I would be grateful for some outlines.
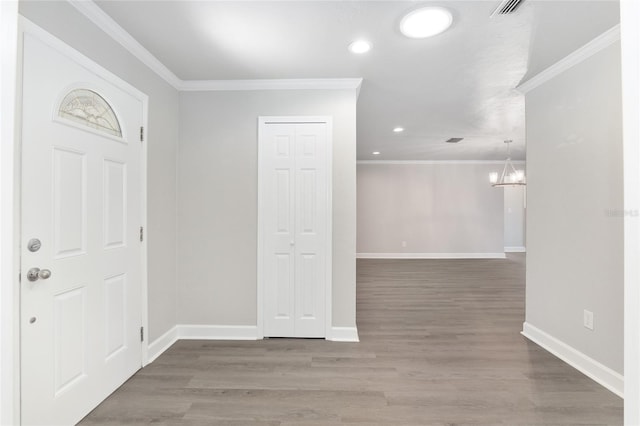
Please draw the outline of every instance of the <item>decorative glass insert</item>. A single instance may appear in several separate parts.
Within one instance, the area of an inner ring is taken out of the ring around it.
[[[110,135],[118,137],[122,137],[122,131],[118,120],[113,110],[106,100],[97,93],[91,90],[85,89],[75,89],[68,93],[62,101],[59,108],[58,115],[61,117]]]

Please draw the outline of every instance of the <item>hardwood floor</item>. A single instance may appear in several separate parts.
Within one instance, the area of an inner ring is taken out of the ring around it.
[[[423,425],[504,424],[569,425],[622,424],[622,400],[520,335],[524,314],[524,255],[514,255],[505,260],[358,260],[357,319],[361,342],[356,344],[300,339],[270,339],[262,341],[179,341],[151,365],[139,372],[88,416],[81,425],[153,424],[158,425],[307,425]]]

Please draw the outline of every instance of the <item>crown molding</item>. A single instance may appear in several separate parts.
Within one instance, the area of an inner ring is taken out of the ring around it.
[[[517,86],[516,90],[523,94],[527,93],[552,79],[560,74],[585,60],[616,42],[620,40],[621,34],[620,29],[620,25],[618,24],[594,39],[557,62],[526,81]]]
[[[71,5],[143,63],[169,84],[179,91],[227,91],[260,90],[355,90],[358,97],[363,78],[298,79],[271,79],[249,80],[181,80],[168,68],[105,12],[92,0],[67,0]]]
[[[371,165],[504,165],[505,161],[503,160],[358,160],[356,164]],[[513,160],[512,164],[526,164],[526,161],[522,160]]]
[[[163,79],[177,90],[182,82],[177,76],[116,22],[92,0],[67,0],[70,4],[102,30]]]
[[[362,83],[362,78],[330,78],[328,79],[267,79],[245,80],[194,80],[182,81],[179,87],[180,91],[233,91],[256,90],[356,90],[358,93]]]

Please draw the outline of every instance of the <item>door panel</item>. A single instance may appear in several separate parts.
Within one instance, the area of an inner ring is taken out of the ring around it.
[[[274,289],[277,301],[277,308],[275,314],[275,318],[279,320],[289,320],[293,318],[291,310],[292,306],[292,295],[294,290],[292,277],[293,268],[291,256],[289,253],[276,254],[276,276],[274,281],[275,285],[275,289]]]
[[[127,329],[126,314],[126,299],[127,301],[126,288],[127,284],[126,279],[126,274],[120,274],[115,276],[107,278],[104,283],[105,295],[104,297],[106,306],[104,322],[106,326],[105,341],[106,345],[106,361],[115,356],[120,351],[126,349],[126,334]]]
[[[86,377],[87,370],[86,361],[86,286],[80,286],[53,296],[54,312],[53,322],[54,342],[55,395],[57,396],[66,389],[71,387]]]
[[[281,235],[289,235],[291,231],[291,206],[292,208],[290,197],[291,180],[290,177],[291,173],[289,169],[275,169],[275,175],[276,173],[275,197],[277,201],[276,214],[276,232]]]
[[[314,300],[320,295],[316,294],[317,286],[316,279],[317,281],[317,256],[313,254],[303,254],[300,255],[298,263],[300,272],[299,279],[299,290],[301,302],[299,309],[299,317],[305,319],[315,319],[316,317]]]
[[[87,182],[86,163],[86,153],[72,151],[59,147],[53,147],[53,205],[54,225],[53,234],[56,259],[59,258],[80,255],[86,252],[87,237],[86,232],[87,216],[86,193]]]
[[[325,337],[325,288],[327,284],[325,263],[326,241],[326,207],[328,203],[326,143],[326,123],[275,123],[264,125],[261,141],[261,180],[262,214],[265,222],[262,251],[264,268],[264,335],[272,337]]]
[[[300,172],[301,185],[301,190],[299,194],[301,198],[300,205],[300,232],[307,234],[313,233],[316,227],[317,203],[317,195],[316,186],[317,176],[315,170],[303,169]]]
[[[142,349],[140,339],[142,288],[141,283],[142,247],[137,237],[141,222],[141,144],[135,140],[142,123],[142,104],[140,100],[118,88],[30,34],[25,34],[23,68],[22,156],[21,343],[21,408],[23,425],[67,425],[76,423],[141,367]],[[29,270],[35,267],[51,271],[50,278],[43,274],[34,281],[27,279]],[[32,237],[41,240],[41,249],[31,252],[26,244]],[[100,131],[111,125],[115,118],[121,128],[107,133]],[[77,87],[85,88],[84,97],[72,95]],[[66,106],[64,114],[59,113],[63,98]]]
[[[117,161],[109,160],[104,160],[104,186],[103,191],[104,195],[103,206],[104,228],[104,249],[123,247],[125,246],[127,213],[126,198],[127,185],[126,174],[126,164]]]

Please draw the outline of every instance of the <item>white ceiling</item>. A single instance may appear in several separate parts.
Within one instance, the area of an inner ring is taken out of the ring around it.
[[[98,5],[182,80],[334,78],[360,77],[364,79],[358,104],[358,159],[397,160],[504,160],[504,139],[513,139],[513,158],[524,159],[524,98],[513,90],[519,83],[536,74],[618,23],[619,7],[617,0],[527,0],[514,15],[489,18],[500,0],[445,1],[109,1],[102,0]],[[419,40],[405,38],[398,32],[398,23],[405,13],[423,5],[440,5],[452,10],[455,22],[448,31],[432,38]],[[373,50],[357,57],[347,50],[348,43],[363,37],[373,43]],[[465,137],[456,145],[443,143],[449,137]],[[403,126],[406,131],[398,135],[391,131],[396,126]],[[372,156],[371,151],[380,151],[382,155]]]

